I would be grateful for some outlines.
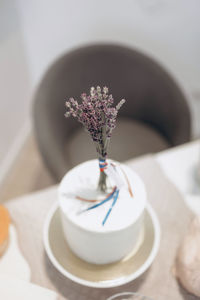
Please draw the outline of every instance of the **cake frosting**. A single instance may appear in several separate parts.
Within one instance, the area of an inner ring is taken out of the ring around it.
[[[106,195],[99,191],[98,192],[97,187],[99,176],[98,160],[91,160],[91,161],[83,163],[69,171],[63,179],[59,187],[59,204],[62,211],[71,222],[76,225],[89,231],[100,232],[105,232],[121,230],[133,224],[141,216],[146,204],[146,194],[144,184],[137,174],[128,167],[115,162],[116,167],[119,174],[124,183],[123,187],[120,190],[118,199],[104,226],[102,224],[106,214],[112,204],[112,200],[94,209],[86,211],[86,209],[95,204],[93,203],[77,199],[78,197],[90,200],[97,200],[101,201]],[[108,187],[110,192],[115,184],[111,178],[108,178]],[[132,194],[130,192],[131,188]]]

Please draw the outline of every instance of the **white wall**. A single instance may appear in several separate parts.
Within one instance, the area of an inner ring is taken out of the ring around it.
[[[185,80],[193,87],[199,86],[200,70],[199,66],[200,60],[200,0],[194,0],[100,0],[59,0],[55,1],[47,0],[34,0],[30,1],[22,0],[18,0],[22,20],[25,39],[33,82],[37,82],[49,63],[66,50],[79,44],[98,41],[115,41],[124,43],[141,48],[150,53],[167,65],[177,74]]]
[[[130,46],[136,47],[156,58],[170,70],[182,81],[184,86],[191,92],[193,99],[190,103],[194,117],[193,122],[193,130],[195,136],[200,135],[200,122],[197,121],[200,116],[200,86],[199,82],[200,76],[200,0],[194,0],[91,0],[32,0],[28,1],[24,0],[17,0],[22,22],[27,53],[29,60],[32,82],[34,86],[40,79],[49,64],[61,54],[69,49],[82,44],[100,41],[111,41],[126,44]]]
[[[23,35],[21,29],[20,20],[15,1],[9,0],[2,0],[0,3],[0,108],[0,168],[0,175],[9,163],[8,162],[9,153],[14,151],[13,149],[17,147],[19,138],[19,132],[24,129],[24,125],[28,119],[29,113],[31,89],[31,86],[28,67],[26,59],[26,51],[24,45]],[[20,142],[22,139],[20,136]]]

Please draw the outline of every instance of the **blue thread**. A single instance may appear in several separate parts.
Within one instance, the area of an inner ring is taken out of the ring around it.
[[[116,202],[118,198],[119,192],[118,188],[115,193],[114,199],[111,206],[108,211],[102,223],[103,227],[104,226],[112,210],[112,209],[116,203]]]
[[[106,160],[104,159],[99,159],[99,168],[101,169],[105,169],[107,165]]]
[[[83,211],[87,211],[95,208],[103,204],[112,199],[116,191],[116,187],[110,196],[109,196],[104,200],[99,203],[94,205],[90,207]]]
[[[107,213],[102,223],[103,227],[104,226],[113,208],[117,201],[119,194],[119,188],[118,190],[116,186],[114,189],[114,190],[110,196],[109,196],[104,200],[99,203],[92,206],[82,211],[83,212],[85,212],[96,208],[111,200],[113,197],[113,201],[112,204]],[[100,169],[104,169],[107,166],[106,161],[105,159],[99,159],[99,165]]]

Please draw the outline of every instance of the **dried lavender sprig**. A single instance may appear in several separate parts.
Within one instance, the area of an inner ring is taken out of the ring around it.
[[[108,94],[109,91],[107,87],[103,87],[103,89],[97,85],[96,89],[93,87],[91,87],[89,96],[85,93],[81,94],[82,103],[79,104],[74,98],[70,98],[66,103],[67,111],[65,115],[67,117],[72,116],[76,118],[85,128],[89,133],[92,139],[96,144],[96,149],[101,159],[105,159],[107,155],[107,150],[109,142],[112,132],[116,125],[116,120],[118,112],[121,107],[126,100],[123,99],[119,102],[116,107],[112,107],[114,100],[111,94]],[[101,172],[100,185],[101,190],[105,190],[106,186],[106,176],[104,172]]]

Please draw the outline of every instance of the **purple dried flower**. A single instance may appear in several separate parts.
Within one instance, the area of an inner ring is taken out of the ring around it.
[[[74,98],[70,98],[66,103],[67,111],[65,115],[67,117],[72,116],[78,119],[79,122],[83,124],[83,125],[90,134],[92,139],[96,143],[96,147],[98,154],[99,152],[100,157],[105,158],[107,154],[107,149],[109,140],[111,136],[112,132],[116,125],[116,118],[119,110],[125,101],[124,98],[119,102],[116,107],[112,107],[114,100],[112,95],[108,95],[108,88],[104,86],[102,90],[100,86],[97,86],[96,89],[92,86],[90,90],[90,96],[83,92],[81,95],[82,102],[80,105]]]

